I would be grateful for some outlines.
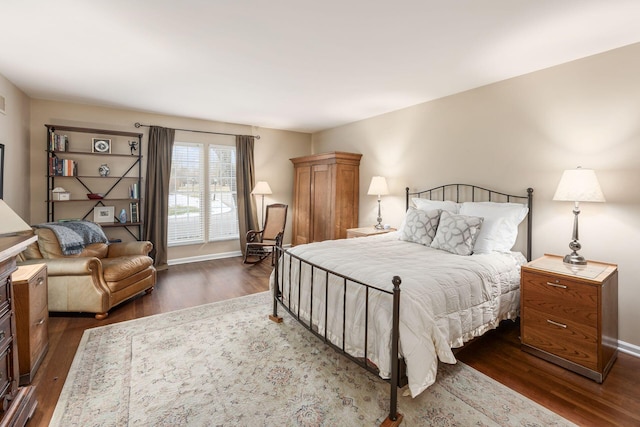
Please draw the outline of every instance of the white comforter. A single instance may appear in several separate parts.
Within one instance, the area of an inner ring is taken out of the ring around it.
[[[399,240],[395,232],[373,237],[328,241],[298,246],[288,250],[307,261],[376,287],[393,290],[392,277],[397,275],[401,277],[400,330],[400,352],[407,365],[410,394],[414,397],[435,382],[438,359],[447,363],[456,363],[452,349],[494,327],[502,320],[516,317],[519,309],[520,265],[527,261],[520,253],[462,256]],[[309,303],[309,267],[302,267],[303,290],[298,308],[298,261],[289,262],[289,257],[283,257],[280,272],[286,283],[281,292],[295,313],[299,310],[301,318],[307,319],[312,311],[314,327],[321,334],[325,334],[325,273],[314,269],[314,297],[312,310]],[[392,296],[370,290],[368,323],[369,333],[366,357],[378,366],[381,377],[388,378],[390,374],[390,351],[392,316]],[[356,357],[364,357],[364,290],[362,286],[347,284],[347,325],[344,342],[345,350]],[[327,335],[338,347],[343,345],[342,313],[344,280],[330,275],[328,298],[328,324]],[[294,285],[289,292],[288,277]]]

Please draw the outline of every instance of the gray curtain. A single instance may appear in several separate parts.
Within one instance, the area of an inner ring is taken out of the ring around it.
[[[248,230],[259,230],[255,204],[252,197],[251,192],[255,184],[254,149],[255,137],[243,135],[238,135],[236,138],[236,170],[237,192],[237,201],[240,241],[241,250],[244,255],[246,247],[246,235]]]
[[[168,202],[172,155],[172,150],[175,138],[175,130],[156,126],[150,126],[148,149],[146,182],[144,204],[144,238],[153,243],[154,247],[151,255],[154,259],[154,264],[159,271],[167,268],[168,234]]]

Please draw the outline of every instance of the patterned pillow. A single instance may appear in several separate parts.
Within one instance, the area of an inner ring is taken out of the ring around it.
[[[440,217],[441,210],[438,209],[429,211],[424,211],[410,207],[406,214],[405,218],[400,231],[400,240],[419,243],[427,246],[431,244],[436,234]]]
[[[446,211],[442,211],[437,232],[430,247],[443,250],[460,255],[471,255],[473,252],[473,246],[479,234],[483,220],[483,218],[454,214]]]

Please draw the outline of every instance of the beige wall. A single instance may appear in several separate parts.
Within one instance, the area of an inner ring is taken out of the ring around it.
[[[313,153],[338,150],[362,153],[360,199],[360,225],[374,224],[376,216],[376,197],[365,195],[372,175],[387,176],[391,194],[382,200],[384,222],[398,226],[402,220],[404,208],[404,188],[421,189],[448,183],[469,182],[508,192],[524,193],[527,187],[534,187],[533,247],[534,257],[547,253],[566,254],[572,230],[572,203],[553,202],[552,197],[563,170],[580,166],[596,169],[607,203],[582,203],[580,218],[580,238],[586,258],[619,264],[619,338],[632,346],[640,346],[640,287],[637,282],[640,274],[636,245],[640,236],[640,43],[627,47],[362,121],[313,134]]]
[[[29,193],[28,189],[29,183],[25,178],[29,173],[29,122],[30,118],[29,99],[25,94],[0,74],[0,93],[5,99],[5,114],[0,113],[0,144],[5,144],[4,179],[4,185],[3,198],[8,205],[27,222],[30,216]]]
[[[267,180],[275,194],[265,197],[265,204],[278,202],[291,205],[293,189],[293,167],[288,158],[309,154],[311,145],[311,136],[308,134],[252,127],[241,125],[143,113],[127,110],[107,108],[78,104],[57,102],[42,100],[32,100],[30,125],[31,163],[30,185],[31,223],[46,222],[46,208],[43,202],[46,198],[46,184],[44,168],[46,164],[46,129],[44,124],[61,124],[82,127],[119,130],[144,133],[142,152],[145,157],[147,152],[148,128],[144,127],[136,129],[134,123],[152,124],[167,127],[229,133],[260,134],[261,138],[256,141],[255,152],[256,180]],[[239,251],[239,240],[234,240],[206,244],[182,246],[170,248],[168,255],[170,261],[178,262],[185,259],[205,259]],[[230,136],[222,136],[176,131],[176,140],[186,142],[199,142],[206,141],[221,144],[235,144],[235,139]],[[285,235],[285,243],[291,242],[291,224],[288,223]],[[143,163],[143,172],[147,164]],[[113,234],[117,231],[109,230]]]

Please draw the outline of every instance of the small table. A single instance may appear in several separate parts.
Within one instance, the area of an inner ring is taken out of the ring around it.
[[[372,236],[374,235],[383,234],[390,232],[397,231],[397,228],[380,229],[376,229],[373,225],[368,227],[355,228],[347,229],[347,238],[352,238]]]
[[[38,368],[47,352],[49,344],[48,335],[48,303],[47,264],[29,264],[20,266],[12,275],[13,288],[15,300],[16,332],[17,336],[20,379],[19,384],[23,385],[30,384]]]
[[[617,357],[618,325],[618,270],[615,264],[590,261],[585,266],[576,266],[565,264],[561,256],[545,255],[521,267],[521,342],[523,350],[570,370],[602,383]]]

